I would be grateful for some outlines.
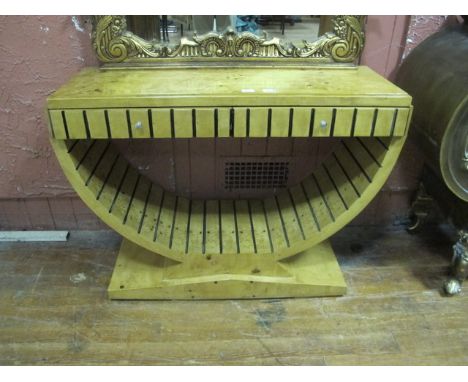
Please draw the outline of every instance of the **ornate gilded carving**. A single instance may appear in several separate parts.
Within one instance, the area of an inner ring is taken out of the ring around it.
[[[252,59],[286,58],[293,59],[306,59],[318,62],[327,62],[350,63],[358,58],[364,46],[363,16],[333,16],[333,32],[327,32],[314,42],[303,41],[303,47],[298,47],[291,43],[283,43],[278,37],[267,40],[265,35],[260,36],[247,32],[238,33],[232,30],[228,30],[222,34],[211,32],[201,36],[194,35],[193,40],[181,38],[180,44],[174,47],[158,42],[145,40],[128,31],[125,16],[94,16],[93,45],[99,59],[104,63],[137,62],[143,60],[181,58],[225,58]]]
[[[93,46],[100,60],[104,62],[121,62],[134,57],[149,57],[154,58],[161,57],[161,48],[127,31],[126,21],[125,16],[96,16],[93,31]]]

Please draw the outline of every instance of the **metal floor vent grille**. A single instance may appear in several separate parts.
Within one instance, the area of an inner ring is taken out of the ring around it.
[[[289,162],[282,161],[280,162],[258,162],[226,162],[224,175],[225,179],[225,189],[229,191],[239,189],[262,189],[283,188],[287,186],[289,171]]]

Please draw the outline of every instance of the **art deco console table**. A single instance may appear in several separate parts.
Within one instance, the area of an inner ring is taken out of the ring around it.
[[[250,298],[331,295],[344,294],[346,287],[330,245],[327,239],[351,220],[367,205],[383,185],[396,161],[405,140],[412,109],[410,96],[365,66],[350,65],[359,55],[363,45],[362,18],[343,16],[332,18],[334,30],[299,49],[292,45],[283,46],[277,39],[267,40],[246,32],[209,33],[171,48],[141,39],[125,29],[125,17],[96,17],[95,47],[99,57],[114,66],[85,69],[48,98],[51,141],[64,172],[78,194],[97,215],[124,238],[109,289],[110,299],[149,299]],[[113,143],[120,139],[174,140],[190,138],[243,140],[273,137],[315,139],[333,138],[339,141],[334,151],[304,179],[262,199],[207,200],[191,199],[168,191],[143,175],[131,165]]]

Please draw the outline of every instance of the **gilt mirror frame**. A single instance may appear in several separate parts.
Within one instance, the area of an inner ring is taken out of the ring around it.
[[[93,16],[93,31],[92,35],[93,45],[99,60],[106,64],[126,63],[132,65],[151,65],[170,62],[205,62],[214,61],[219,62],[240,61],[255,62],[285,60],[289,63],[294,62],[316,64],[331,64],[352,65],[358,60],[364,47],[365,37],[363,29],[365,16],[326,16],[331,30],[324,33],[315,40],[310,42],[303,40],[303,46],[297,46],[290,42],[286,42],[276,37],[271,39],[248,32],[237,32],[229,28],[222,33],[216,32],[210,32],[199,36],[195,34],[191,39],[182,36],[178,45],[172,46],[159,42],[146,40],[127,30],[126,16],[106,16]]]

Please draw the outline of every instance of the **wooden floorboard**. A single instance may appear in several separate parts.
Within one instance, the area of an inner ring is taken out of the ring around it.
[[[111,232],[72,232],[67,243],[0,243],[0,365],[99,365],[103,364],[202,365],[456,365],[468,365],[468,291],[465,287],[462,295],[450,298],[442,296],[441,285],[449,266],[453,233],[445,227],[428,228],[417,236],[412,236],[400,229],[388,229],[351,227],[344,230],[331,240],[348,284],[348,295],[336,298],[212,301],[108,301],[106,291],[120,243],[119,237]]]

